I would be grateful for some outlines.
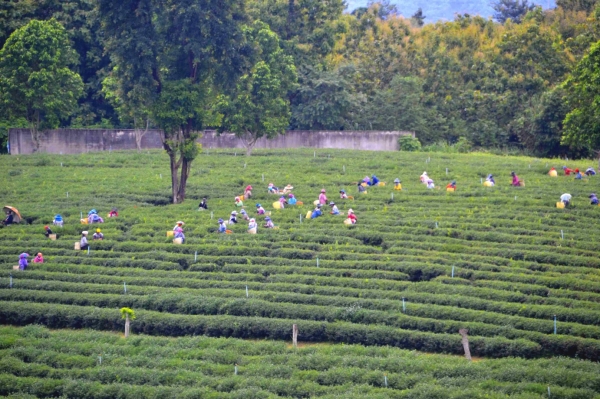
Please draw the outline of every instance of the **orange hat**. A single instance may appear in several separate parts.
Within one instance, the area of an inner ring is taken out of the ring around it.
[[[44,226],[44,229],[47,230],[49,229],[49,226],[45,225],[47,226]]]

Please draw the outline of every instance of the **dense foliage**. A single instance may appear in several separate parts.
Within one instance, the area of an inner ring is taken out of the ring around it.
[[[451,144],[462,138],[472,147],[510,148],[544,156],[587,156],[597,150],[595,141],[563,139],[563,122],[569,113],[568,132],[577,128],[578,103],[563,83],[593,78],[595,71],[583,75],[576,67],[600,37],[595,1],[559,0],[557,8],[543,11],[522,0],[505,0],[496,3],[498,21],[458,13],[453,21],[422,25],[428,7],[408,18],[401,17],[392,1],[371,2],[349,15],[345,14],[343,0],[250,0],[226,7],[218,2],[199,7],[195,0],[173,6],[152,1],[116,4],[109,2],[94,3],[88,0],[7,2],[0,7],[0,47],[17,28],[32,20],[54,19],[64,26],[80,59],[76,69],[86,86],[74,116],[64,115],[53,123],[71,127],[124,125],[144,129],[148,124],[183,131],[205,127],[219,128],[221,119],[209,113],[220,95],[238,96],[245,79],[256,72],[256,54],[240,30],[262,20],[275,33],[286,56],[292,57],[298,74],[299,86],[279,85],[288,89],[287,100],[277,106],[280,110],[277,127],[288,124],[291,129],[370,130],[414,130],[424,146],[442,142]],[[198,105],[192,110],[170,102],[168,92],[156,108],[162,89],[189,87]],[[4,115],[0,126],[22,126],[24,121]],[[206,12],[223,19],[221,24],[200,24]],[[228,113],[250,115],[240,104]],[[182,144],[182,164],[189,147]],[[174,115],[184,122],[175,124]]]

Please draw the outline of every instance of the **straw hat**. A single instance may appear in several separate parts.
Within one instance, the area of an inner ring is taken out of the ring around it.
[[[88,231],[82,231],[82,235],[88,236],[86,235],[88,235]]]
[[[182,221],[177,221],[176,224],[179,225],[183,225],[186,224]]]

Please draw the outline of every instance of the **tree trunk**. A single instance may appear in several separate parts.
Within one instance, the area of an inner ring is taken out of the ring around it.
[[[468,329],[459,329],[459,333],[462,337],[462,343],[464,348],[465,354],[466,359],[470,361],[472,360],[471,357],[468,339],[467,332],[468,334]]]
[[[177,204],[180,202],[179,198],[179,194],[180,186],[178,174],[179,165],[176,159],[176,154],[172,152],[169,152],[170,162],[171,175],[172,185],[172,198],[173,204]]]
[[[139,153],[142,149],[142,145],[141,147],[143,137],[145,136],[148,131],[149,125],[149,119],[146,119],[146,124],[144,132],[140,129],[138,129],[137,125],[134,118],[134,133],[136,142],[136,146]]]
[[[293,330],[292,328],[293,338],[293,347],[296,348],[297,348],[298,329],[297,324],[293,324]]]
[[[129,335],[130,333],[130,321],[129,314],[126,314],[125,329],[125,337],[126,339]]]
[[[187,180],[189,176],[190,167],[192,162],[184,159],[183,159],[181,167],[181,171],[178,190],[178,201],[182,203],[185,199],[185,195]]]

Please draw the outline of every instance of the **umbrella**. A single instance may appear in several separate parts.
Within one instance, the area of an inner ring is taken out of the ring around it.
[[[14,215],[14,220],[13,218],[14,223],[21,223],[19,222],[23,219],[22,218],[18,210],[15,208],[11,206],[4,206],[3,208],[4,212],[11,211],[12,211]]]

